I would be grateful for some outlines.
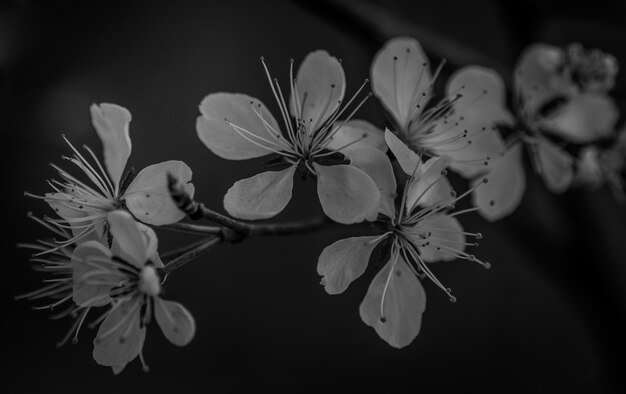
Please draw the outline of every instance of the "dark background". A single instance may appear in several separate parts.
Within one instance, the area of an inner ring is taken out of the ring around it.
[[[149,328],[144,353],[152,372],[143,373],[137,359],[118,377],[91,360],[93,331],[84,328],[78,344],[55,348],[71,321],[50,321],[48,311],[31,311],[29,302],[14,302],[13,296],[37,288],[41,277],[29,270],[28,252],[14,248],[17,242],[29,241],[46,233],[25,217],[25,212],[50,213],[44,203],[22,197],[24,189],[41,195],[48,190],[44,181],[55,174],[48,164],[69,153],[60,136],[63,132],[76,145],[88,144],[98,153],[101,147],[90,125],[89,104],[104,102],[120,103],[131,111],[133,151],[129,164],[139,168],[168,159],[182,159],[193,168],[198,199],[221,211],[222,196],[234,181],[258,173],[257,162],[229,162],[213,156],[196,138],[195,121],[201,99],[212,91],[246,92],[276,109],[258,58],[263,54],[275,75],[286,82],[290,57],[298,62],[311,50],[323,48],[342,59],[351,93],[369,73],[369,64],[376,50],[391,36],[419,32],[431,53],[449,55],[448,72],[455,70],[456,52],[439,43],[439,35],[467,49],[474,62],[510,70],[522,48],[536,40],[562,45],[574,41],[604,49],[626,63],[624,2],[596,1],[580,5],[567,1],[366,1],[353,10],[375,10],[376,28],[352,19],[346,9],[326,2],[232,0],[225,2],[47,2],[25,1],[0,3],[0,104],[3,170],[2,303],[2,392],[124,393],[128,392],[357,391],[444,393],[617,392],[623,383],[619,361],[624,353],[626,297],[626,211],[605,188],[597,192],[571,191],[562,196],[551,196],[533,174],[527,177],[528,189],[521,207],[510,217],[492,225],[473,214],[461,219],[467,229],[486,235],[477,254],[493,264],[491,272],[466,262],[439,263],[432,269],[460,300],[454,305],[432,283],[425,283],[428,305],[420,335],[412,345],[400,351],[389,347],[359,319],[358,306],[374,273],[371,269],[342,296],[328,296],[320,285],[316,270],[317,257],[325,246],[356,231],[342,230],[284,238],[253,239],[237,245],[222,245],[169,277],[165,297],[182,302],[196,317],[198,332],[187,348],[176,348],[165,340],[155,323]],[[276,220],[304,218],[320,210],[312,184],[297,183],[293,201]],[[196,238],[160,231],[161,252]],[[358,115],[383,127],[384,115],[372,99]],[[623,108],[625,81],[623,72],[614,93]]]

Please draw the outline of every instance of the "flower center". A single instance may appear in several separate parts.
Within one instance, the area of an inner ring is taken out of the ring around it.
[[[140,274],[139,289],[141,292],[150,296],[156,296],[160,293],[161,287],[160,280],[158,275],[154,267],[150,266],[146,266],[142,268]]]

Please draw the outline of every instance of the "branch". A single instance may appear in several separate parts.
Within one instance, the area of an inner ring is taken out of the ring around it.
[[[197,246],[191,249],[180,256],[174,259],[162,268],[163,273],[162,277],[181,267],[191,261],[210,250],[214,246],[222,242],[222,237],[220,236],[209,237],[209,238]]]

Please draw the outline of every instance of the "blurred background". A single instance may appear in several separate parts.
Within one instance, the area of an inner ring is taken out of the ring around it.
[[[134,150],[128,163],[138,169],[167,159],[182,159],[193,169],[197,199],[220,211],[223,194],[237,180],[258,173],[258,161],[228,162],[211,154],[197,139],[195,125],[200,100],[211,91],[241,92],[257,97],[276,111],[258,56],[264,55],[275,77],[287,82],[290,57],[299,62],[309,51],[322,48],[343,59],[350,93],[368,76],[370,60],[386,39],[399,35],[416,35],[436,63],[446,55],[448,76],[458,66],[475,62],[509,73],[521,49],[537,40],[559,45],[575,42],[604,49],[626,65],[626,2],[598,0],[579,4],[570,1],[522,0],[516,2],[431,0],[409,1],[290,1],[286,0],[207,2],[9,1],[0,3],[0,108],[3,149],[3,220],[1,284],[3,315],[2,385],[4,393],[66,392],[131,393],[370,391],[440,393],[622,392],[626,325],[626,208],[616,203],[609,191],[571,191],[562,196],[550,195],[536,176],[527,174],[528,189],[521,207],[511,216],[493,225],[472,214],[460,218],[466,229],[486,236],[476,254],[493,263],[490,272],[468,262],[441,263],[432,269],[459,299],[454,305],[432,283],[425,283],[428,304],[419,338],[405,350],[392,349],[361,321],[357,310],[374,273],[371,269],[341,296],[326,295],[316,272],[317,257],[323,248],[336,240],[357,234],[348,228],[285,238],[251,239],[242,244],[220,246],[168,278],[165,297],[182,302],[196,317],[198,332],[188,347],[178,349],[165,340],[155,323],[149,327],[144,354],[152,371],[144,374],[137,359],[118,377],[91,359],[93,331],[83,327],[78,345],[55,346],[72,324],[70,320],[50,321],[48,311],[32,311],[30,302],[13,300],[14,296],[40,287],[41,276],[29,269],[28,252],[14,246],[46,235],[45,231],[26,217],[26,212],[50,214],[46,203],[22,197],[25,190],[41,195],[48,191],[45,181],[55,175],[49,164],[70,152],[60,137],[63,132],[75,145],[87,144],[99,153],[101,146],[90,124],[89,105],[109,101],[126,107],[132,112],[131,135]],[[299,182],[290,206],[275,220],[303,219],[320,210],[312,183]],[[159,230],[161,252],[195,240],[193,236]],[[384,127],[383,110],[371,99],[357,115]],[[614,93],[624,111],[626,77],[621,72]]]

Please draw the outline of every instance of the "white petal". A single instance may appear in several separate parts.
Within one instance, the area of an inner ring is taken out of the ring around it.
[[[292,115],[299,115],[302,111],[302,119],[313,126],[307,130],[310,133],[315,131],[315,125],[321,125],[338,109],[345,94],[345,75],[340,62],[334,57],[321,49],[308,54],[300,66],[296,79],[299,101],[301,108],[294,111],[293,98],[289,99]]]
[[[454,195],[453,190],[446,177],[442,175],[444,171],[450,163],[449,157],[444,156],[442,157],[436,157],[432,158],[420,165],[415,173],[415,178],[410,184],[407,194],[406,207],[409,212],[414,209],[416,204],[423,207],[428,207],[449,199]]]
[[[313,163],[317,176],[317,191],[323,211],[331,219],[339,223],[348,224],[360,222],[373,215],[377,210],[380,203],[380,193],[377,185],[366,173],[354,166],[348,165],[341,165],[325,166]]]
[[[351,165],[355,166],[365,172],[377,185],[380,193],[380,206],[371,217],[366,219],[370,221],[375,221],[380,213],[390,218],[395,217],[395,206],[394,202],[397,187],[392,165],[385,153],[378,149],[367,147],[363,147],[350,150],[344,154],[351,160]]]
[[[168,173],[176,177],[183,186],[188,195],[193,198],[194,188],[191,183],[192,171],[184,162],[172,160],[149,166],[143,169],[130,184],[123,197],[127,207],[138,220],[153,225],[161,225],[175,223],[186,216],[176,205],[171,198],[168,187]]]
[[[409,175],[414,175],[418,166],[421,166],[421,162],[420,157],[393,133],[388,129],[385,130],[385,139],[388,146],[394,155],[404,172]]]
[[[379,243],[378,236],[367,236],[365,237],[354,237],[341,240],[334,243],[324,249],[319,258],[317,268],[318,274],[323,277],[321,282],[324,286],[327,293],[332,294],[339,294],[345,291],[351,282],[357,279],[365,272],[372,252]]]
[[[482,182],[485,177],[489,183],[479,185],[473,193],[474,205],[480,208],[478,212],[486,219],[492,221],[498,220],[512,213],[519,205],[522,199],[526,184],[524,170],[522,162],[522,145],[518,143],[510,148],[507,152],[494,163],[493,168],[487,175],[473,182],[473,186]]]
[[[381,101],[385,107],[394,117],[400,127],[405,130],[410,119],[420,113],[415,109],[418,102],[422,109],[428,101],[421,95],[428,90],[432,82],[432,78],[427,58],[417,40],[410,38],[394,38],[386,43],[384,47],[377,53],[371,66],[372,88],[373,92]]]
[[[139,355],[144,344],[146,329],[140,325],[140,308],[136,305],[140,302],[138,296],[135,299],[125,302],[110,313],[102,323],[99,328],[98,333],[94,341],[93,358],[99,365],[115,367],[126,364]]]
[[[81,244],[74,250],[71,261],[73,274],[73,299],[76,304],[84,307],[105,305],[110,302],[109,291],[117,285],[118,278],[114,273],[110,267],[108,272],[106,266],[103,270],[101,261],[110,259],[111,254],[107,247],[96,241],[91,240]]]
[[[416,233],[408,232],[407,235],[412,235],[411,240],[419,248],[422,259],[426,262],[449,261],[457,259],[453,254],[457,251],[461,252],[465,250],[465,237],[462,226],[456,218],[443,214],[439,214],[427,218],[419,222],[415,229]],[[430,234],[425,238],[413,238],[424,233]],[[422,247],[427,241],[428,245]],[[451,252],[449,249],[455,249]]]
[[[135,219],[128,213],[124,211],[113,211],[106,216],[109,224],[111,234],[113,238],[113,242],[117,245],[115,250],[120,254],[117,256],[139,268],[143,267],[150,257],[148,247],[152,242],[146,240],[146,233],[141,231]]]
[[[364,147],[374,147],[386,153],[387,147],[383,131],[379,129],[375,126],[368,122],[363,120],[351,120],[347,122],[337,122],[334,129],[340,128],[334,135],[327,147],[332,150],[339,150],[346,147],[346,150]]]
[[[536,145],[539,164],[542,178],[543,178],[547,188],[554,193],[562,193],[569,187],[573,179],[573,158],[570,154],[556,146],[546,139],[541,139],[539,143]]]
[[[432,142],[439,142],[439,146],[432,150],[439,155],[448,155],[452,160],[451,167],[466,178],[474,177],[478,173],[486,170],[484,163],[501,155],[506,150],[495,124],[512,125],[514,121],[513,117],[506,107],[506,93],[504,84],[500,76],[493,70],[477,66],[470,66],[457,71],[448,82],[447,89],[448,98],[453,99],[459,94],[463,95],[454,103],[454,112],[451,116],[439,121],[436,127],[438,132]],[[467,137],[455,140],[451,140],[467,132]]]
[[[223,158],[233,160],[242,160],[264,156],[273,152],[269,149],[280,150],[280,146],[275,141],[275,134],[272,129],[280,133],[279,127],[273,116],[258,99],[243,94],[225,93],[213,93],[204,98],[200,105],[201,116],[197,118],[196,129],[200,140],[214,153]],[[244,129],[253,136],[241,131],[249,140],[241,136],[226,120],[232,124]],[[256,114],[260,113],[265,122]]]
[[[365,324],[374,328],[379,336],[393,347],[400,348],[407,346],[413,341],[420,331],[422,315],[426,306],[426,296],[421,283],[408,267],[403,259],[399,257],[391,275],[389,273],[393,266],[393,260],[386,264],[374,278],[363,301],[360,306],[360,315]],[[381,316],[381,304],[385,293],[382,311],[385,316]],[[385,285],[389,277],[389,282],[385,292]]]
[[[562,48],[540,43],[531,45],[521,55],[515,70],[514,77],[515,91],[522,103],[522,110],[532,118],[537,115],[539,110],[550,101],[558,97],[571,95],[576,89],[572,82],[562,77],[559,70],[563,64],[565,54]]]
[[[293,179],[297,166],[292,165],[286,169],[279,171],[269,171],[261,173],[249,178],[238,181],[230,188],[224,198],[224,207],[228,213],[237,218],[251,220],[265,219],[273,217],[282,211],[291,199],[293,186]]]
[[[194,319],[187,309],[178,303],[169,301],[161,300],[158,296],[155,300],[154,310],[157,322],[166,338],[175,345],[180,346],[184,346],[190,342],[194,337],[196,328]]]
[[[92,118],[92,123],[98,134],[102,142],[104,151],[104,162],[108,172],[114,185],[118,186],[126,164],[131,152],[131,141],[129,135],[129,124],[132,118],[128,110],[118,105],[104,103],[99,106],[93,104],[90,109]]]
[[[577,143],[587,143],[600,138],[610,135],[613,131],[619,116],[619,112],[614,102],[607,96],[594,93],[576,95],[565,105],[548,118],[542,119],[540,126],[544,129],[558,135],[567,140]]]

